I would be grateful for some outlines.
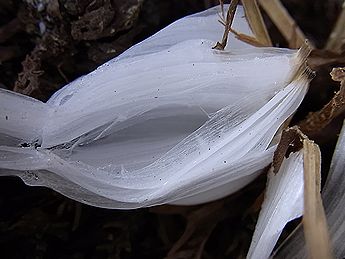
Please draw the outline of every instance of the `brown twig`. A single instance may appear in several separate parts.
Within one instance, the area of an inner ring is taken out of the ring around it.
[[[333,119],[345,111],[345,68],[333,68],[331,74],[333,81],[340,81],[340,89],[334,96],[331,101],[326,104],[320,111],[314,112],[309,114],[307,118],[299,123],[299,127],[300,127],[302,131],[309,135],[317,132],[321,130],[327,126]]]
[[[231,28],[230,31],[230,32],[234,34],[237,39],[241,41],[256,47],[264,47],[268,45],[265,45],[261,42],[257,40],[258,39],[249,35],[238,32],[235,30]]]
[[[325,66],[332,66],[330,65],[345,63],[345,52],[338,54],[331,51],[318,49],[314,49],[308,58],[308,66],[313,70],[317,71],[320,67]]]
[[[221,42],[217,42],[213,49],[221,50],[225,50],[224,49],[227,43],[228,35],[231,29],[231,27],[234,17],[237,6],[239,2],[239,0],[232,0],[228,9],[226,19],[224,33]]]

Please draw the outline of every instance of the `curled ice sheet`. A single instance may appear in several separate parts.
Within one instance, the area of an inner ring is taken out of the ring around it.
[[[345,200],[345,122],[340,134],[336,148],[333,157],[328,177],[322,192],[323,203],[328,224],[330,237],[332,242],[332,246],[335,258],[345,258],[345,212],[344,208]],[[304,236],[301,228],[299,228],[284,244],[278,252],[276,253],[275,258],[307,258]]]
[[[241,188],[252,180],[271,162],[274,146],[270,147],[272,139],[281,125],[299,106],[308,88],[308,80],[303,76],[291,82],[291,76],[303,60],[300,53],[286,49],[266,48],[253,48],[231,37],[229,45],[234,47],[229,50],[219,51],[211,49],[217,39],[215,31],[221,35],[222,29],[217,22],[216,8],[181,19],[87,75],[69,84],[53,95],[46,104],[5,90],[0,90],[0,175],[19,175],[28,185],[40,185],[52,188],[71,198],[96,206],[112,208],[135,208],[166,203],[187,204],[197,204],[223,197]],[[248,25],[242,17],[244,11],[240,9],[234,20],[237,30],[247,32]],[[14,100],[4,102],[8,97]]]
[[[252,240],[251,246],[246,258],[265,259],[269,257],[283,229],[288,222],[302,215],[303,213],[303,190],[304,186],[303,169],[303,152],[299,151],[290,155],[287,159],[284,160],[278,173],[274,174],[272,170],[269,174],[269,179],[265,197]]]

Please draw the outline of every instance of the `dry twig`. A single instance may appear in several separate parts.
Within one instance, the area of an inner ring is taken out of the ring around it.
[[[217,42],[213,49],[221,50],[225,50],[224,49],[227,43],[228,35],[231,29],[231,27],[234,17],[239,0],[232,0],[228,9],[225,24],[225,28],[223,36],[221,42]],[[223,6],[224,5],[221,4],[222,7]],[[223,7],[222,8],[223,11]]]
[[[308,65],[311,69],[316,71],[323,66],[331,66],[335,64],[345,63],[345,52],[341,53],[343,54],[338,54],[331,51],[320,49],[313,49],[308,59]]]
[[[268,46],[257,40],[257,38],[241,33],[236,31],[237,30],[231,29],[230,28],[230,32],[234,34],[236,38],[246,43],[256,47],[263,47]]]

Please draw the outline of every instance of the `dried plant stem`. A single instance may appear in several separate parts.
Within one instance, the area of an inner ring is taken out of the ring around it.
[[[317,259],[322,259],[333,258],[327,223],[326,218],[321,199],[321,154],[317,145],[308,139],[304,139],[303,142],[304,168],[304,209],[303,224],[307,250],[310,258]]]
[[[234,34],[237,39],[241,40],[241,41],[256,47],[267,47],[267,45],[265,45],[262,43],[258,41],[256,37],[251,36],[238,32],[235,30],[231,28],[230,31],[230,32]]]
[[[333,68],[331,75],[333,80],[340,82],[340,89],[334,96],[331,101],[324,106],[321,110],[313,113],[310,113],[307,118],[299,123],[299,126],[303,132],[309,135],[317,132],[321,130],[327,126],[333,119],[345,111],[345,68]]]
[[[248,22],[257,40],[263,46],[272,46],[272,43],[267,30],[266,26],[264,22],[259,8],[256,0],[242,0],[242,2]]]
[[[221,50],[225,50],[224,49],[227,43],[228,35],[231,29],[231,27],[234,17],[237,6],[239,2],[239,0],[232,0],[228,9],[225,24],[225,28],[223,36],[221,42],[217,42],[213,49]]]
[[[304,43],[306,39],[305,35],[303,33],[296,23],[279,0],[259,0],[259,2],[262,7],[271,19],[288,42],[290,48],[297,48],[301,47]],[[313,47],[311,43],[309,43],[311,47]]]
[[[328,39],[325,49],[326,50],[332,51],[338,53],[340,53],[344,50],[342,49],[345,44],[345,1],[344,1],[342,6],[342,10],[332,31]]]

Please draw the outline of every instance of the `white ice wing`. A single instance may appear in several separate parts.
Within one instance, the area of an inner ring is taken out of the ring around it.
[[[99,204],[93,202],[108,200],[113,200],[112,207],[117,208],[129,208],[155,205],[171,202],[182,204],[192,204],[204,202],[226,196],[242,187],[257,176],[261,169],[267,166],[271,162],[273,149],[266,150],[279,127],[297,108],[305,95],[308,82],[305,78],[290,84],[278,93],[266,104],[256,111],[249,107],[255,107],[254,102],[249,102],[254,95],[249,97],[236,105],[230,106],[220,110],[201,127],[183,140],[167,153],[147,166],[129,171],[115,160],[93,165],[92,154],[96,142],[77,148],[74,153],[78,154],[82,148],[89,149],[91,153],[77,157],[72,153],[64,158],[59,157],[65,153],[59,149],[46,150],[41,148],[41,156],[46,156],[45,161],[49,161],[47,165],[43,164],[41,168],[35,167],[31,170],[48,170],[58,175],[55,179],[49,174],[49,180],[45,180],[45,173],[38,174],[41,179],[40,184],[52,187],[70,197],[90,203],[96,206],[103,206],[103,201]],[[92,200],[88,197],[79,197],[74,190],[58,187],[59,185],[70,186],[69,181],[100,198]],[[101,161],[109,156],[109,149],[102,154],[101,149],[96,149]],[[108,136],[98,141],[106,141],[113,136]],[[50,182],[52,179],[59,180],[59,183]],[[143,143],[149,149],[151,143]],[[12,165],[9,169],[19,169]],[[259,97],[259,92],[254,94]],[[2,166],[7,165],[4,161]],[[23,149],[19,149],[21,153]]]
[[[34,170],[43,168],[47,168],[50,159],[43,153],[33,148],[23,148],[4,146],[0,146],[0,168],[12,170],[21,170],[19,171]]]
[[[51,118],[45,126],[42,147],[51,147],[68,142],[90,132],[98,129],[100,133],[109,126],[108,131],[117,131],[126,127],[127,123],[132,119],[136,122],[135,118],[153,110],[157,117],[165,117],[170,107],[183,107],[186,111],[200,109],[208,114],[212,113],[239,100],[247,95],[260,90],[267,94],[266,98],[257,100],[258,107],[272,97],[274,93],[285,86],[298,60],[298,54],[289,50],[259,49],[248,54],[242,53],[231,53],[212,50],[212,41],[194,40],[178,44],[167,50],[160,52],[130,59],[125,62],[113,62],[107,69],[94,71],[87,80],[82,79],[75,89],[70,85],[66,86],[66,94],[54,99],[54,103],[49,103],[57,107],[51,113]]]
[[[39,141],[41,140],[42,130],[42,126],[47,119],[49,109],[47,105],[35,99],[12,92],[4,89],[0,89],[0,145],[6,144],[9,145],[15,145],[26,142]]]
[[[142,121],[104,138],[89,144],[75,147],[70,158],[73,160],[79,160],[96,167],[101,167],[108,164],[115,166],[120,170],[119,166],[122,165],[134,175],[134,170],[140,170],[138,174],[140,178],[148,175],[141,173],[140,169],[152,163],[169,151],[170,152],[159,160],[167,164],[172,159],[181,162],[192,158],[188,156],[185,146],[190,146],[189,150],[197,150],[196,145],[203,145],[208,154],[212,154],[213,150],[208,150],[210,139],[218,139],[232,130],[236,133],[235,127],[258,110],[263,106],[268,95],[263,91],[258,90],[245,97],[240,100],[215,114],[210,121],[205,124],[202,128],[194,132],[198,128],[207,120],[207,116],[199,109],[195,109],[195,114],[187,114],[192,109],[172,109],[174,115],[169,117],[152,119],[151,113],[144,114],[151,119],[146,120],[143,114]],[[288,98],[293,98],[294,102],[291,106],[287,114],[291,114],[296,108],[303,97],[306,88],[304,82],[301,87],[288,87],[270,102],[276,106],[280,101],[281,95],[285,94],[290,91],[300,91],[297,97],[292,92]],[[248,145],[249,150],[259,139],[259,135],[267,132],[271,128],[266,126],[271,124],[270,118],[264,118],[268,111],[260,110],[261,116],[254,120],[260,121],[264,128],[257,136],[250,127],[243,128],[249,136],[248,141],[255,140]],[[277,118],[272,125],[273,131],[269,135],[270,138],[282,122],[287,118],[286,115],[280,115],[281,107],[274,113]],[[176,145],[189,134],[190,136],[182,144]],[[164,170],[167,175],[173,175],[177,173]],[[201,156],[199,153],[196,152],[192,155],[196,158]],[[238,135],[233,134],[232,139],[235,139]],[[267,146],[262,145],[262,151]],[[244,149],[238,154],[243,154]],[[168,151],[175,146],[174,150]],[[153,171],[152,167],[148,171]],[[175,167],[173,171],[178,170]]]
[[[220,118],[215,115],[215,124],[212,123],[212,119],[191,135],[198,137],[188,142],[188,138],[157,161],[164,161],[165,165],[173,158],[173,162],[178,161],[174,168],[177,172],[172,177],[168,177],[170,170],[166,167],[160,171],[167,172],[166,182],[164,188],[172,192],[172,197],[178,197],[182,195],[185,197],[195,196],[207,191],[210,195],[210,190],[214,190],[214,192],[219,192],[219,187],[225,185],[241,177],[246,177],[246,170],[248,170],[248,174],[252,174],[255,172],[249,169],[251,164],[247,162],[247,168],[242,171],[239,177],[232,169],[242,162],[243,159],[247,159],[252,156],[257,156],[257,160],[264,160],[268,153],[267,149],[274,135],[277,131],[279,127],[295,110],[301,102],[305,94],[307,87],[307,81],[301,80],[302,81],[292,83],[273,97],[267,104],[237,125],[231,125],[228,129],[225,121],[232,120],[221,114]],[[228,188],[227,192],[223,192],[223,197],[228,194],[234,192],[234,188]],[[271,160],[267,160],[265,165],[256,167],[257,171],[268,165]],[[209,130],[205,135],[201,133],[205,128]],[[245,185],[237,184],[238,189]],[[138,177],[143,178],[145,174],[142,174]],[[162,194],[161,190],[158,195],[159,198]],[[184,149],[187,145],[188,150]],[[200,199],[199,203],[204,202]],[[165,176],[162,172],[160,175]]]
[[[251,182],[262,173],[262,169],[266,167],[271,163],[275,147],[273,147],[262,152],[252,152],[248,154],[243,158],[236,162],[226,166],[212,170],[208,177],[204,177],[188,183],[185,182],[184,185],[176,186],[171,193],[157,204],[161,204],[166,203],[178,205],[193,205],[213,201],[226,196],[239,190]],[[213,179],[213,174],[218,176]]]
[[[345,258],[345,212],[344,208],[345,202],[345,126],[343,126],[337,144],[333,157],[328,177],[322,192],[322,196],[324,207],[329,229],[329,234],[332,242],[332,246],[335,258]],[[307,257],[303,232],[300,227],[283,245],[280,250],[276,253],[275,258],[294,258],[298,259]]]
[[[43,146],[48,147],[61,144],[67,142],[91,131],[95,133],[94,137],[101,137],[105,132],[98,136],[95,131],[99,134],[104,130],[116,130],[124,128],[131,118],[138,116],[153,109],[172,104],[180,106],[182,102],[185,108],[196,106],[209,113],[214,112],[235,101],[256,89],[272,89],[272,85],[279,86],[291,73],[291,68],[296,66],[295,51],[285,49],[267,48],[255,48],[230,36],[228,45],[232,53],[214,51],[211,48],[223,33],[223,26],[218,22],[220,7],[215,7],[200,13],[180,19],[149,38],[131,48],[118,57],[106,63],[91,73],[72,82],[56,93],[48,102],[57,107],[52,113],[50,122],[45,128]],[[234,21],[234,28],[239,31],[250,34],[250,30],[243,14],[243,10],[240,6],[236,13]],[[229,90],[229,86],[225,81],[238,77]],[[249,64],[243,64],[238,66],[237,61],[248,61]],[[246,75],[237,74],[238,69]]]
[[[253,111],[249,108],[254,104],[248,102],[250,98],[238,104],[238,106],[232,106],[222,109],[200,128],[187,137],[164,155],[152,163],[145,167],[134,170],[118,177],[116,184],[130,188],[144,188],[161,187],[164,182],[166,186],[170,180],[175,185],[181,185],[180,181],[186,178],[188,181],[196,177],[201,179],[203,175],[213,178],[217,175],[208,173],[214,168],[219,165],[223,167],[226,158],[230,165],[241,158],[251,150],[262,151],[267,148],[273,136],[283,121],[290,116],[300,103],[304,95],[307,88],[307,81],[302,81],[299,83],[293,83],[280,92],[258,111]],[[93,174],[100,180],[108,181],[105,174],[94,172]],[[86,160],[80,160],[87,164],[91,163]],[[114,166],[117,161],[111,161]],[[118,167],[116,171],[122,170]],[[74,159],[72,155],[70,160]],[[143,199],[146,197],[138,197]]]
[[[247,258],[268,259],[285,225],[290,221],[302,215],[303,213],[303,190],[304,186],[303,169],[303,151],[290,154],[288,158],[284,160],[278,173],[274,174],[271,170],[269,177],[265,198],[258,220],[247,257]]]
[[[17,95],[10,96],[8,91],[0,90],[0,101],[13,98],[2,106],[9,107],[15,118],[21,118],[24,109],[30,119],[23,122],[19,119],[4,126],[0,125],[0,162],[1,174],[19,175],[27,184],[47,186],[77,200],[96,206],[111,208],[135,208],[173,202],[181,204],[196,204],[223,197],[241,188],[256,177],[271,161],[274,147],[270,147],[272,139],[283,122],[294,113],[301,102],[308,88],[308,80],[302,78],[291,82],[291,77],[303,60],[302,54],[290,50],[270,48],[231,49],[231,51],[219,51],[211,49],[215,41],[208,19],[216,14],[214,10],[196,15],[185,20],[191,22],[191,27],[206,33],[187,32],[180,36],[181,30],[187,27],[178,23],[130,49],[119,58],[107,63],[96,70],[64,87],[45,104]],[[19,147],[17,138],[26,143],[37,141],[36,145],[26,145]],[[0,115],[6,115],[1,109]],[[16,123],[22,127],[17,129]]]
[[[128,201],[124,202],[104,197],[99,193],[92,192],[81,185],[73,182],[59,175],[55,169],[55,173],[46,170],[24,171],[10,170],[2,171],[0,169],[0,174],[13,175],[19,176],[27,184],[33,186],[45,186],[53,189],[69,198],[94,206],[104,208],[131,209],[162,204],[169,201],[169,203],[174,204],[194,205],[199,203],[217,199],[229,192],[228,188],[235,191],[241,188],[250,182],[262,172],[257,168],[264,168],[271,162],[273,153],[273,148],[261,154],[257,153],[249,156],[233,166],[231,166],[231,171],[233,175],[232,180],[215,189],[208,190],[206,187],[202,192],[195,195],[181,198],[180,195],[173,196],[173,192],[156,200],[149,200],[137,203]],[[61,170],[71,169],[70,168],[61,163]],[[78,168],[78,173],[79,175],[82,169]],[[229,173],[229,168],[224,171]],[[183,187],[179,189],[185,191]],[[136,192],[136,190],[131,190],[131,192]],[[62,175],[66,174],[62,171]]]

